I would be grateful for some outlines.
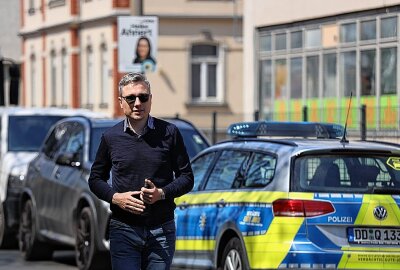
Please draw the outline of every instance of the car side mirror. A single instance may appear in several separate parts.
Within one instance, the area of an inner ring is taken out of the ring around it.
[[[56,160],[56,164],[61,165],[75,167],[79,167],[81,166],[81,162],[79,161],[77,157],[78,156],[76,153],[72,153],[66,152],[68,153],[61,153],[57,155]]]

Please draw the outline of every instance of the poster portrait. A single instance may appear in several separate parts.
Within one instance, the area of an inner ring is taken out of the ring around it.
[[[146,73],[155,71],[157,67],[157,56],[158,34],[158,17],[152,16],[120,16],[118,19],[118,64],[119,72],[141,72]]]

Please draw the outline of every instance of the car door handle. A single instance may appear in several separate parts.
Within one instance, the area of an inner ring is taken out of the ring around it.
[[[186,209],[189,205],[188,203],[184,202],[178,205],[178,206],[180,210]]]
[[[216,203],[217,207],[220,208],[221,208],[226,206],[226,202],[222,199]]]

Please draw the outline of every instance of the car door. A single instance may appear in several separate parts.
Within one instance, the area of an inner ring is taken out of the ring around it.
[[[55,188],[54,184],[54,175],[56,170],[55,157],[57,152],[59,152],[61,146],[68,136],[69,132],[69,127],[65,122],[58,124],[53,128],[43,145],[38,157],[31,163],[30,168],[31,172],[28,175],[29,181],[27,181],[27,185],[31,190],[35,201],[40,229],[47,231],[58,226],[57,218],[57,214],[53,206],[57,203],[57,198],[54,193]]]
[[[75,231],[73,224],[74,210],[76,209],[77,203],[82,191],[82,173],[81,166],[83,163],[85,135],[85,129],[81,122],[69,122],[69,136],[65,139],[56,156],[56,167],[54,175],[54,193],[57,198],[54,204],[57,220],[60,225],[56,228],[56,232],[70,238],[66,238],[67,241],[73,241],[73,238]],[[57,160],[57,158],[64,158],[66,157],[71,157],[71,159],[66,162],[62,160]]]
[[[185,214],[185,224],[181,229],[178,222],[178,229],[183,240],[182,242],[183,248],[190,259],[189,266],[202,267],[211,267],[214,263],[214,251],[216,247],[216,238],[220,229],[224,222],[219,213],[226,212],[225,207],[232,207],[228,198],[231,198],[232,187],[239,186],[243,178],[243,167],[250,155],[248,152],[235,150],[224,150],[218,155],[217,159],[204,183],[199,188],[200,190],[189,195],[184,202],[187,208]]]
[[[188,216],[195,206],[190,204],[193,199],[199,191],[200,187],[205,180],[218,153],[216,152],[210,152],[205,154],[204,154],[192,162],[192,168],[194,175],[194,186],[193,191],[188,194],[176,199],[177,207],[175,211],[175,217],[177,229],[176,236],[177,234],[176,252],[173,260],[174,265],[181,265],[183,266],[196,264],[196,254],[190,244],[190,237],[194,235],[192,232],[193,227],[197,225],[192,223],[194,221]]]

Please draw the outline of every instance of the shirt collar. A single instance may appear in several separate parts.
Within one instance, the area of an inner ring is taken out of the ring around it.
[[[144,128],[155,129],[154,122],[154,118],[150,115],[149,114],[147,122],[147,126]],[[124,123],[124,132],[126,132],[129,128],[128,116],[127,118],[126,116]]]

